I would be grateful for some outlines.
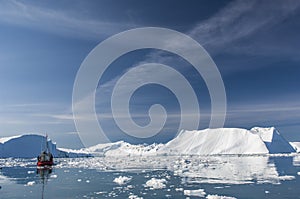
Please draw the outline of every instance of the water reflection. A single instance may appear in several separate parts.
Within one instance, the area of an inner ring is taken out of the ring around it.
[[[42,184],[41,198],[44,199],[44,197],[45,187],[49,178],[51,173],[52,173],[52,167],[40,167],[42,168],[37,168],[37,169],[36,173],[39,174],[40,180],[40,181]]]
[[[184,184],[194,183],[227,184],[260,184],[264,183],[279,184],[284,180],[294,180],[298,174],[300,155],[292,156],[275,157],[267,156],[146,156],[102,157],[89,158],[67,159],[61,159],[55,167],[58,169],[82,168],[95,169],[102,172],[134,171],[140,173],[149,170],[167,170],[172,172],[176,176],[180,177]],[[10,166],[12,167],[3,167],[2,172],[0,169],[0,185],[9,181],[26,185],[30,180],[42,184],[42,199],[44,194],[45,188],[52,172],[52,168],[42,169],[37,169],[36,174],[31,172],[33,167]]]

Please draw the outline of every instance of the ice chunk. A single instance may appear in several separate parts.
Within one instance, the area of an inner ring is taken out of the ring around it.
[[[166,187],[166,183],[165,185],[166,181],[167,183],[166,179],[160,179],[152,178],[146,182],[145,186],[150,188],[153,189],[162,189]]]
[[[33,186],[35,183],[35,181],[29,181],[31,182],[26,182],[28,183],[24,186]]]
[[[132,199],[143,199],[143,197],[140,197],[136,195],[131,195],[127,198]]]
[[[234,197],[225,196],[213,195],[207,195],[207,197],[205,198],[210,199],[237,199]]]
[[[189,196],[191,196],[204,197],[206,194],[204,190],[205,189],[198,189],[196,190],[184,190],[184,195]]]
[[[128,183],[128,182],[133,178],[124,176],[120,176],[116,178],[112,181],[120,185],[123,185]]]

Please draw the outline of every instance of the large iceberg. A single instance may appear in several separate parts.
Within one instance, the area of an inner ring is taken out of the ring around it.
[[[211,155],[216,154],[266,154],[285,153],[289,153],[296,152],[294,148],[284,139],[274,127],[268,128],[255,127],[250,130],[243,129],[239,128],[226,128],[210,129],[190,131],[181,131],[179,135],[175,138],[166,144],[161,150],[167,153],[182,154]]]
[[[38,156],[45,147],[46,143],[46,137],[41,135],[32,134],[28,134],[26,135],[22,135],[14,136],[10,137],[0,138],[0,158],[16,157],[19,158],[33,158]],[[50,152],[52,153],[54,157],[80,157],[89,155],[87,154],[78,153],[78,152],[74,153],[65,150],[57,149],[56,144],[57,143],[54,143],[49,139],[47,140]]]
[[[127,156],[131,155],[135,156],[150,155],[213,155],[234,154],[243,155],[264,154],[291,153],[296,152],[296,146],[286,141],[274,127],[267,128],[255,127],[249,130],[238,128],[224,128],[197,130],[192,131],[182,130],[176,137],[165,144],[158,144],[144,145],[146,144],[134,145],[122,141],[111,143],[101,144],[79,150],[73,150],[60,148],[56,148],[56,144],[49,140],[48,143],[52,152],[55,157],[81,157],[93,155],[94,156]],[[28,158],[35,157],[41,152],[41,144],[45,137],[38,135],[23,135],[6,138],[0,138],[0,158],[13,157],[21,157]]]
[[[172,140],[165,144],[156,144],[156,143],[149,145],[134,145],[121,141],[113,143],[101,144],[86,149],[84,150],[96,156],[112,156],[145,155],[206,155],[239,154],[243,155],[264,154],[287,153],[291,153],[296,152],[296,149],[280,135],[278,131],[273,127],[267,128],[255,127],[249,130],[238,128],[221,128],[213,129],[195,130],[191,131],[183,130]]]

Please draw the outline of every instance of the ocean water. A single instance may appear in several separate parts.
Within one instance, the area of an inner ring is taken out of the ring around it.
[[[56,165],[51,169],[37,169],[35,165],[35,159],[0,159],[0,198],[98,198],[202,198],[222,198],[221,196],[236,198],[300,198],[300,155],[277,156],[182,156],[116,157],[108,157],[56,159]]]

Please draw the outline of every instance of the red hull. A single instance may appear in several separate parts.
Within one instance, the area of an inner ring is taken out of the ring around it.
[[[53,165],[53,161],[45,161],[41,162],[37,162],[37,166],[52,166]]]

